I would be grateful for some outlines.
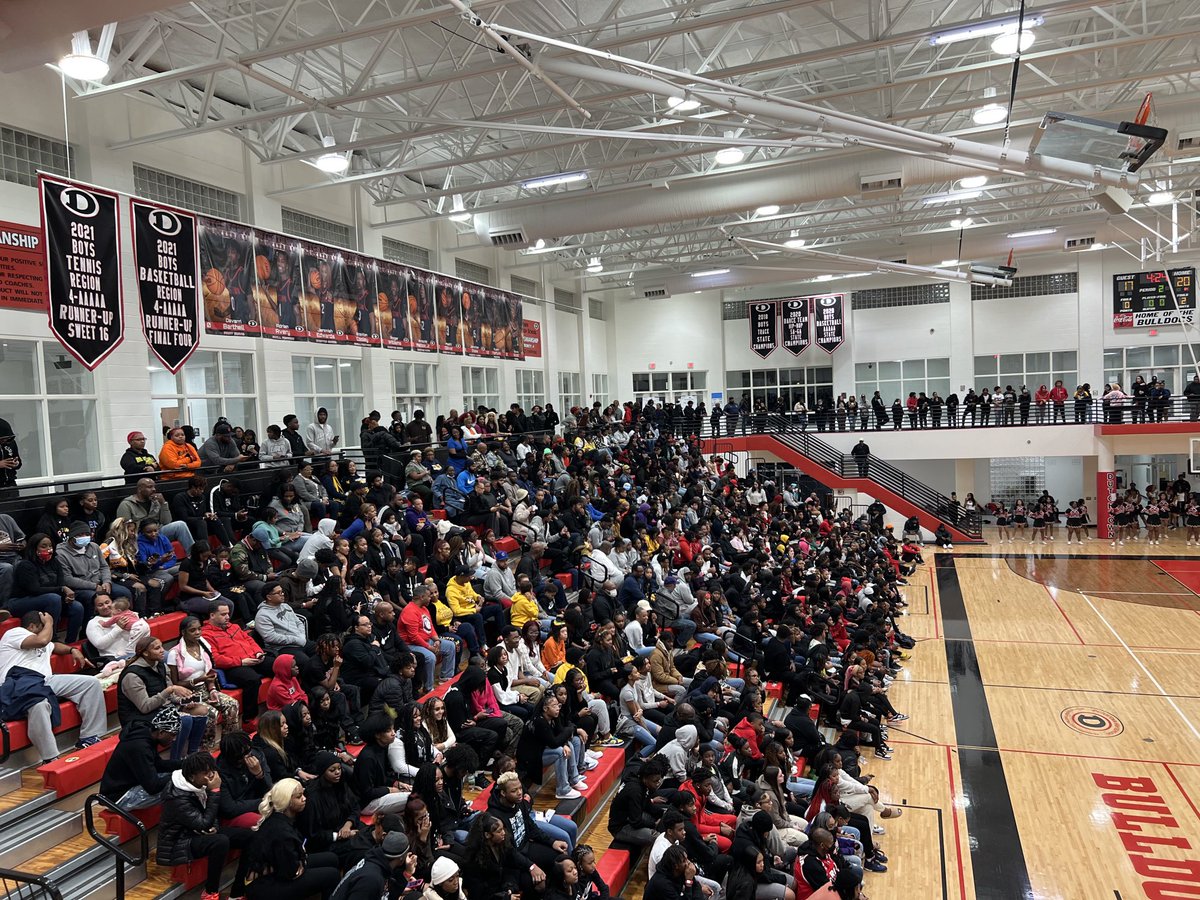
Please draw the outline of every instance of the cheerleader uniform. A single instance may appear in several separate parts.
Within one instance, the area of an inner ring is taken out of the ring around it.
[[[1008,527],[1010,519],[1008,512],[1002,508],[996,512],[996,525],[999,527]]]
[[[1013,524],[1019,525],[1023,525],[1027,524],[1027,517],[1025,514],[1026,510],[1022,507],[1014,508],[1012,519]]]
[[[1084,523],[1084,511],[1077,507],[1070,507],[1066,513],[1066,523],[1067,527],[1074,528],[1082,527]]]
[[[1187,527],[1200,527],[1200,504],[1190,503],[1186,506],[1185,513],[1185,523]]]
[[[1146,508],[1146,523],[1147,527],[1156,527],[1161,525],[1161,517],[1160,506],[1156,504],[1149,504]]]
[[[1032,527],[1036,530],[1044,527],[1046,517],[1043,509],[1039,507],[1033,512],[1032,519]]]

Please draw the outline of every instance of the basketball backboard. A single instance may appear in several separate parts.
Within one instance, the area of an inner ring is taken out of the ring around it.
[[[1109,122],[1056,112],[1048,112],[1030,142],[1029,152],[1086,163],[1107,169],[1129,172],[1137,172],[1164,143],[1168,133],[1166,129],[1129,122]]]

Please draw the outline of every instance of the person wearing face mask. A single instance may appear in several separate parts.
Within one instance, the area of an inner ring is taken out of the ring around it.
[[[112,583],[109,566],[98,545],[92,539],[91,530],[87,523],[76,521],[71,524],[67,540],[57,546],[55,554],[63,573],[64,584],[75,592],[75,598],[83,605],[87,619],[91,617],[97,596],[101,595],[132,600],[132,592],[123,585]]]
[[[66,643],[77,641],[84,619],[84,608],[75,598],[74,591],[66,585],[63,569],[56,556],[52,539],[43,532],[29,537],[27,557],[17,564],[14,573],[13,597],[6,602],[6,610],[15,616],[35,610],[48,613],[55,624],[64,613],[67,617]]]

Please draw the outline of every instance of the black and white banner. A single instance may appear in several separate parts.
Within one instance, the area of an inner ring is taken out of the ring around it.
[[[777,301],[751,301],[749,305],[750,319],[750,342],[752,351],[763,359],[767,357],[778,347],[777,308]]]
[[[176,373],[199,345],[200,305],[198,285],[198,228],[195,216],[140,199],[131,199],[130,208],[133,231],[133,249],[143,331],[149,348],[171,373]]]
[[[782,346],[794,355],[800,355],[811,343],[810,319],[810,305],[809,298],[794,298],[781,301],[782,337]]]
[[[118,194],[47,175],[39,175],[39,188],[46,249],[49,323],[51,330],[67,350],[91,371],[122,342],[124,328],[121,291]]]
[[[814,333],[814,343],[828,354],[832,354],[845,341],[844,294],[831,294],[810,297],[812,308],[812,321],[811,326]]]

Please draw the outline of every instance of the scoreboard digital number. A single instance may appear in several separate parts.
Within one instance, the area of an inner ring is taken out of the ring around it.
[[[1115,275],[1114,279],[1113,298],[1113,328],[1152,327],[1192,323],[1195,311],[1195,267]]]

